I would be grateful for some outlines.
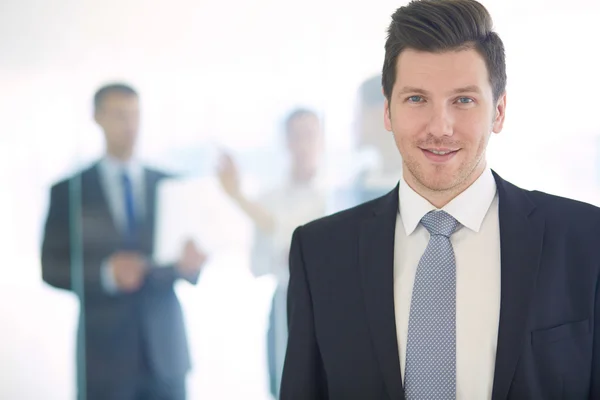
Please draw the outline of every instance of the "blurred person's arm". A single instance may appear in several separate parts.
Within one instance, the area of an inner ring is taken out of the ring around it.
[[[239,191],[235,196],[231,196],[234,200],[259,229],[265,233],[270,234],[274,232],[275,228],[275,220],[271,213],[259,204],[248,199]]]
[[[101,270],[101,262],[76,266],[82,269],[83,282],[75,283],[74,289],[72,279],[72,270],[73,266],[71,262],[72,253],[71,220],[70,215],[69,186],[71,181],[67,180],[53,186],[51,190],[49,210],[45,224],[42,248],[42,279],[50,285],[61,289],[78,291],[78,285],[83,284],[86,294],[103,293]],[[82,220],[72,221],[81,225]],[[81,253],[84,249],[78,249]]]
[[[230,155],[224,154],[221,159],[218,174],[220,182],[224,190],[229,196],[243,211],[253,222],[257,228],[266,234],[272,234],[275,230],[276,220],[270,211],[256,202],[250,200],[243,194],[239,180],[239,175],[237,167]]]
[[[154,265],[149,268],[146,283],[153,288],[167,288],[172,287],[176,280],[183,279],[193,285],[197,284],[201,270],[209,257],[191,240],[184,244],[180,258],[177,262],[172,264],[161,266]]]
[[[49,210],[45,224],[42,248],[42,277],[45,282],[55,287],[63,289],[71,290],[71,271],[70,260],[71,254],[69,220],[69,208],[68,195],[69,183],[66,181],[53,186],[51,190]]]
[[[250,271],[254,277],[258,278],[265,275],[272,274],[278,275],[276,270],[279,265],[285,265],[287,268],[287,259],[282,264],[279,254],[278,246],[276,242],[277,230],[276,220],[273,213],[268,211],[268,207],[262,205],[258,202],[254,202],[247,199],[242,193],[237,166],[228,154],[223,154],[220,163],[218,174],[221,185],[226,194],[234,201],[251,220],[254,226],[254,238],[251,251],[250,264]]]
[[[127,275],[133,268],[140,268],[134,265],[120,266],[110,259],[103,262],[101,273],[101,284],[106,293],[114,295],[124,292],[129,292],[137,290],[144,285],[146,285],[153,289],[168,289],[172,287],[176,280],[183,279],[195,286],[199,278],[200,272],[206,258],[202,253],[198,256],[194,255],[182,256],[181,260],[176,263],[162,266],[153,265],[146,259],[140,257],[141,266],[142,270],[140,275]],[[127,270],[118,269],[125,267]]]

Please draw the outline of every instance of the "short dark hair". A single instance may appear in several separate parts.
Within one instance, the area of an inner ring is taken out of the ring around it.
[[[114,83],[103,86],[97,90],[94,96],[94,109],[97,110],[101,105],[106,96],[110,94],[115,93],[133,96],[137,97],[138,95],[137,91],[132,87],[124,83]]]
[[[506,70],[504,45],[498,34],[493,31],[493,22],[489,13],[483,5],[474,0],[413,0],[406,6],[400,7],[392,16],[392,21],[388,29],[388,37],[385,44],[385,56],[382,74],[382,84],[386,98],[390,100],[396,77],[396,68],[397,60],[402,51],[408,48],[419,51],[438,53],[473,48],[482,56],[487,67],[495,101],[499,99],[506,89]]]
[[[293,121],[301,117],[308,116],[312,116],[318,119],[318,114],[314,111],[310,109],[306,108],[296,108],[291,111],[286,117],[284,122],[285,132],[288,133],[291,125]]]

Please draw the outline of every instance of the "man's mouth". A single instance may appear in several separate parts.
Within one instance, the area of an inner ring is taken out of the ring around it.
[[[421,148],[425,156],[431,161],[441,163],[448,161],[461,149],[437,148]]]
[[[458,150],[440,150],[430,149],[426,149],[426,150],[438,155],[445,155],[456,151]]]

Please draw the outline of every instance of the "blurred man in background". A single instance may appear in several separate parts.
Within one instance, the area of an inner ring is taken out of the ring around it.
[[[393,135],[385,129],[382,116],[385,98],[381,88],[381,76],[377,75],[368,79],[361,84],[358,95],[357,108],[355,113],[354,132],[357,151],[361,157],[367,155],[365,163],[360,165],[353,181],[348,187],[334,189],[330,212],[335,212],[352,207],[385,194],[397,184],[402,172],[402,159],[396,150]]]
[[[290,170],[286,180],[277,187],[267,192],[256,202],[247,198],[241,190],[238,169],[233,159],[228,155],[223,156],[219,172],[220,181],[227,194],[233,199],[255,224],[256,230],[252,264],[252,274],[257,277],[267,274],[273,274],[277,281],[277,287],[273,298],[267,341],[270,388],[272,395],[277,399],[287,340],[287,327],[286,298],[289,275],[288,268],[289,246],[293,230],[299,225],[325,215],[326,201],[324,189],[319,183],[318,173],[323,147],[323,135],[320,120],[315,112],[305,109],[297,109],[288,116],[285,123],[286,143],[290,161]]]
[[[150,258],[153,252],[155,196],[158,183],[168,175],[145,167],[136,159],[134,150],[139,129],[139,99],[135,89],[123,84],[112,84],[99,89],[94,97],[95,120],[103,131],[106,145],[106,154],[89,168],[53,186],[45,228],[42,252],[43,280],[54,287],[74,291],[80,297],[82,314],[80,329],[83,341],[78,348],[85,361],[84,365],[77,365],[80,376],[79,396],[88,400],[185,399],[185,378],[190,366],[190,361],[182,311],[174,290],[174,284],[179,278],[195,284],[206,257],[193,242],[182,244],[181,258],[172,266],[155,266]]]

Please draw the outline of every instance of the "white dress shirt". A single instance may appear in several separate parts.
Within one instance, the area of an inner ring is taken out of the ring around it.
[[[116,226],[123,232],[125,231],[127,222],[126,215],[125,196],[122,175],[126,171],[131,182],[134,200],[134,204],[137,220],[142,221],[145,216],[145,187],[143,166],[138,162],[134,160],[125,163],[115,159],[107,155],[99,162],[99,170],[102,188],[106,198],[108,206]]]
[[[131,161],[124,163],[107,155],[100,162],[98,166],[101,186],[107,202],[108,207],[116,227],[120,230],[122,234],[125,232],[127,223],[124,186],[122,178],[123,171],[127,173],[131,182],[136,216],[138,221],[143,221],[146,212],[144,170],[141,164],[135,161]],[[106,293],[115,294],[118,290],[114,276],[109,263],[105,261],[101,269],[101,283]]]
[[[500,238],[498,214],[498,201],[495,181],[490,169],[486,169],[472,185],[441,209],[452,215],[462,225],[451,237],[456,263],[456,378],[457,400],[491,399],[498,333],[500,305]],[[429,241],[429,232],[419,223],[423,216],[436,208],[417,193],[402,179],[399,186],[399,212],[396,223],[394,266],[394,294],[396,321],[402,376],[404,380],[408,328],[412,291],[417,267]]]
[[[274,274],[279,284],[286,285],[289,278],[289,269],[288,262],[290,245],[293,232],[297,227],[325,215],[326,211],[326,193],[320,180],[316,178],[312,182],[301,184],[290,182],[286,183],[267,192],[258,200],[259,204],[271,213],[275,221],[275,227],[272,233],[267,234],[257,229],[255,233],[255,240],[252,258],[252,271],[255,276],[260,276],[266,274]]]

